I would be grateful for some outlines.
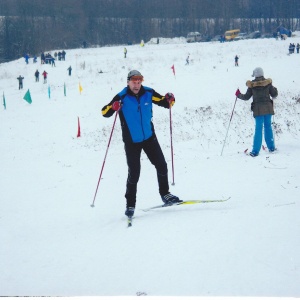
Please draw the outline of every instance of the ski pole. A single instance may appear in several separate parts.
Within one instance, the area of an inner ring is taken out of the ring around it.
[[[92,207],[96,206],[94,205],[95,201],[99,186],[103,171],[106,159],[106,158],[110,144],[111,140],[115,125],[118,114],[118,111],[116,111],[115,119],[114,120],[112,129],[110,135],[106,151],[103,162],[100,174],[97,185],[96,190],[94,196],[93,203],[92,201],[91,207]]]
[[[172,119],[171,108],[172,106],[170,102],[169,106],[170,122],[170,135],[171,147],[171,151],[172,167],[172,181],[173,179],[172,185],[175,185],[174,178],[174,167],[173,152],[172,134]]]
[[[222,155],[226,141],[230,125],[233,115],[235,107],[237,101],[237,97],[236,97],[233,109],[231,115],[227,130],[227,131],[224,142],[221,153],[221,157]]]

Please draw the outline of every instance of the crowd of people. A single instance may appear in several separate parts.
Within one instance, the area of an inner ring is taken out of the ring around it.
[[[51,64],[53,68],[54,66],[55,68],[55,60],[64,61],[65,61],[66,55],[66,54],[65,50],[57,52],[54,53],[54,57],[49,53],[41,53],[41,65],[46,64]],[[23,83],[24,77],[20,75],[17,77],[19,89],[23,89]],[[40,73],[38,69],[34,72],[35,82],[39,82]],[[42,74],[44,80],[43,83],[47,83],[47,81],[48,73],[44,70]],[[24,56],[26,64],[28,64],[31,57],[27,52]],[[70,65],[68,69],[67,69],[69,76],[71,76],[72,68]],[[37,63],[37,58],[35,55],[33,58],[33,63]]]

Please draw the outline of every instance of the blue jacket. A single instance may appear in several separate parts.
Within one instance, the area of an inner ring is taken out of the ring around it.
[[[127,88],[125,88],[118,94],[122,100],[122,108],[121,112],[128,127],[133,143],[141,142],[148,139],[153,135],[154,131],[153,125],[151,121],[152,119],[152,96],[153,90],[144,86],[145,93],[139,97],[131,94],[127,94]]]
[[[138,143],[147,140],[155,134],[154,127],[152,121],[152,103],[169,109],[169,104],[165,97],[159,94],[151,88],[142,86],[138,94],[134,94],[128,87],[126,87],[112,99],[110,103],[102,108],[102,113],[104,117],[111,117],[115,111],[112,108],[112,104],[116,101],[121,101],[122,105],[121,109],[119,111],[119,115],[121,124],[123,140],[125,143],[129,142]]]

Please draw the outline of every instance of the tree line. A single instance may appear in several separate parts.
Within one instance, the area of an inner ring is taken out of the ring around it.
[[[43,0],[0,0],[0,60],[4,61],[21,57],[25,53],[36,54],[53,49],[77,48],[81,46],[85,40],[89,46],[99,46],[138,43],[142,39],[147,41],[153,37],[164,37],[168,38],[184,36],[191,31],[198,31],[208,36],[223,34],[228,29],[239,28],[245,32],[258,30],[271,33],[280,25],[293,31],[299,29],[300,11],[300,0],[177,0],[53,0],[49,1]]]

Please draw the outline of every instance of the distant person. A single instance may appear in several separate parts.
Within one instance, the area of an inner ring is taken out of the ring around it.
[[[44,64],[45,62],[45,54],[43,53],[41,53],[41,64]]]
[[[293,44],[291,42],[289,45],[289,54],[293,54],[294,50]]]
[[[298,42],[296,46],[297,54],[299,54],[300,44]]]
[[[35,75],[36,82],[39,82],[39,74],[40,74],[38,70],[37,69],[34,75]]]
[[[65,61],[66,53],[64,49],[61,53],[61,60]]]
[[[37,56],[35,55],[33,59],[33,63],[37,63]]]
[[[67,68],[69,76],[71,76],[72,68],[70,65],[68,69]]]
[[[53,57],[50,58],[51,64],[52,65],[50,66],[55,67],[55,58]]]
[[[239,59],[238,55],[236,55],[234,61],[235,59],[235,66],[239,66]]]
[[[189,65],[189,54],[186,59],[186,64],[184,65]]]
[[[22,89],[23,89],[23,84],[24,76],[23,78],[20,74],[19,77],[17,79],[19,82],[19,90]]]
[[[47,77],[48,73],[44,70],[44,72],[42,74],[44,79],[44,83],[47,83]]]
[[[127,50],[125,46],[124,51],[124,58],[128,57],[127,56]]]
[[[253,101],[251,104],[251,109],[253,113],[253,117],[255,118],[255,129],[253,145],[252,151],[250,152],[250,156],[254,157],[258,156],[261,149],[262,143],[262,132],[264,126],[264,137],[270,153],[276,151],[271,122],[272,115],[274,115],[273,101],[270,96],[274,99],[278,96],[277,88],[272,85],[272,79],[265,79],[263,69],[259,67],[254,69],[252,76],[256,78],[252,81],[248,80],[246,84],[248,88],[246,94],[242,94],[238,88],[235,94],[237,98],[244,100],[248,100],[253,96]]]
[[[156,168],[159,192],[162,200],[166,205],[171,205],[182,201],[176,196],[172,195],[169,191],[168,173],[167,164],[155,133],[152,121],[152,107],[154,104],[164,108],[169,109],[175,102],[174,94],[168,93],[164,97],[151,88],[142,85],[144,76],[137,70],[133,70],[128,73],[127,80],[127,86],[120,92],[106,105],[102,109],[102,115],[105,117],[111,117],[117,110],[122,126],[122,134],[128,168],[128,173],[125,196],[126,200],[126,208],[125,215],[129,218],[133,217],[136,204],[137,185],[140,176],[141,162],[141,153],[143,149],[150,161]]]
[[[27,54],[24,56],[26,64],[30,63],[29,62],[29,54]]]

